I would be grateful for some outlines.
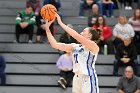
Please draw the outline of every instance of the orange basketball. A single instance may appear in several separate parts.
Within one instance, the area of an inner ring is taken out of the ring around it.
[[[40,13],[43,19],[45,20],[52,21],[54,18],[55,20],[56,15],[55,17],[55,13],[57,12],[57,9],[55,8],[56,7],[50,4],[46,4],[48,5],[44,5],[41,9]]]

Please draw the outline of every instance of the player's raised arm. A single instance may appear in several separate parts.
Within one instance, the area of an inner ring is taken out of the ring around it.
[[[57,14],[56,13],[57,20],[59,25],[70,35],[78,41],[83,45],[87,47],[89,49],[94,53],[98,53],[99,49],[98,45],[93,41],[91,41],[91,40],[84,37],[71,28],[64,24],[61,20],[60,16]]]
[[[54,37],[53,37],[49,28],[52,23],[54,20],[49,22],[47,21],[46,20],[45,28],[48,40],[53,48],[57,49],[62,51],[71,52],[73,45],[74,44],[69,44],[61,43],[57,42]]]

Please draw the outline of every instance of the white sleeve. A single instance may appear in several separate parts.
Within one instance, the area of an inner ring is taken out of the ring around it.
[[[118,28],[117,30],[117,26],[116,24],[113,30],[113,35],[116,36],[117,36]]]

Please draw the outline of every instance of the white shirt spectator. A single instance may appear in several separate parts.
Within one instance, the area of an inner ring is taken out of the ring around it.
[[[134,37],[135,34],[134,31],[133,27],[129,24],[121,25],[123,24],[118,23],[117,25],[116,23],[114,30],[113,29],[113,34],[115,37],[118,36],[123,39],[126,37],[124,36]]]

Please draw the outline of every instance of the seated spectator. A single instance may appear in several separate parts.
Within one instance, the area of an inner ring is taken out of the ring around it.
[[[1,81],[0,85],[5,85],[6,83],[6,72],[5,74],[6,63],[3,57],[0,55],[0,80],[1,78],[0,82]]]
[[[64,32],[60,37],[59,42],[68,44],[72,43],[76,43],[77,42],[73,37],[68,34],[69,33]],[[69,26],[71,28],[73,28],[73,25],[69,24],[66,25]],[[65,53],[66,52],[60,51],[60,55]]]
[[[129,37],[133,38],[135,33],[134,32],[133,28],[129,23],[128,25],[127,20],[125,16],[119,16],[118,24],[116,24],[113,30],[113,34],[115,37],[115,38],[113,42],[116,50],[117,48],[117,46],[121,43],[124,41],[122,40],[124,37],[124,35],[128,35]]]
[[[88,26],[91,27],[94,25],[96,20],[99,15],[99,8],[97,4],[93,4],[92,9],[92,13],[88,18]]]
[[[77,41],[72,37],[68,34],[64,32],[60,37],[60,38],[59,42],[68,44],[72,43],[76,43]],[[71,24],[67,24],[68,27],[73,28],[73,25]]]
[[[133,70],[131,66],[130,66],[126,67],[124,74],[125,72],[125,75],[120,78],[117,86],[117,93],[140,93],[140,82],[138,77],[134,75]]]
[[[34,15],[33,8],[31,6],[27,6],[26,9],[19,12],[16,18],[16,41],[13,42],[20,42],[19,39],[20,38],[20,34],[21,34],[25,33],[29,35],[29,41],[27,42],[32,43],[33,30],[35,21],[35,16]]]
[[[132,66],[134,71],[135,75],[138,75],[138,66],[137,57],[137,53],[136,48],[132,41],[132,38],[131,38],[127,35],[126,34],[124,40],[123,38],[123,43],[118,46],[116,51],[115,58],[116,60],[114,62],[114,69],[113,73],[114,75],[118,75],[118,70],[120,66]]]
[[[79,16],[84,16],[84,10],[88,10],[92,9],[92,5],[96,3],[94,0],[81,0],[80,5]]]
[[[41,4],[41,0],[27,0],[26,5],[26,6],[30,6],[29,5],[33,7],[33,10],[35,14],[36,17],[37,15],[38,17],[39,11],[41,7],[40,2]]]
[[[73,66],[72,61],[72,57],[70,53],[66,53],[66,54],[61,55],[57,62],[57,66],[60,71],[60,80],[59,78],[58,82],[63,89],[67,89],[65,88],[70,85],[74,75],[73,70],[72,72]]]
[[[36,16],[36,20],[37,30],[36,37],[37,35],[36,40],[37,41],[35,42],[40,43],[43,41],[40,39],[43,39],[43,36],[46,35],[46,31],[44,29],[45,20],[41,17],[40,12],[38,16]],[[53,33],[53,25],[51,25],[50,28],[52,35]]]
[[[38,16],[36,16],[36,22],[37,28],[36,37],[36,41],[37,43],[41,43],[41,38],[45,33],[44,27],[45,21],[42,17],[41,17],[40,12]]]
[[[111,0],[102,0],[103,6],[103,15],[106,16],[110,17],[114,17],[113,14],[113,10],[114,2]],[[106,9],[107,10],[108,8],[109,11],[107,15],[107,13]]]
[[[134,13],[133,18],[132,16],[129,20],[129,22],[132,26],[135,32],[134,40],[136,43],[140,43],[140,9],[136,9]]]
[[[95,29],[99,29],[103,32],[102,33],[99,44],[98,44],[100,48],[100,53],[104,53],[102,52],[104,45],[107,45],[108,47],[108,53],[110,54],[114,52],[113,48],[112,39],[111,41],[112,32],[109,26],[107,25],[103,16],[98,16],[97,20],[96,21],[94,26],[93,24],[93,28]]]
[[[121,4],[122,7],[124,5],[125,6],[125,10],[132,10],[132,0],[119,0],[119,1]]]

